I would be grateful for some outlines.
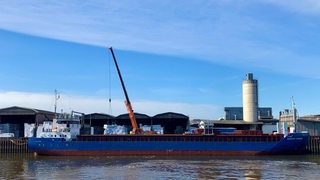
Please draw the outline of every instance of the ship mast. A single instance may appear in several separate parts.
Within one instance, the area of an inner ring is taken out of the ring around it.
[[[291,99],[292,107],[293,120],[294,126],[294,134],[296,131],[296,127],[297,121],[296,123],[297,119],[296,113],[297,115],[295,105],[295,103],[292,95]]]
[[[59,98],[60,100],[60,95],[56,89],[54,91],[55,95],[54,104],[54,110],[55,118],[57,118],[57,102]]]

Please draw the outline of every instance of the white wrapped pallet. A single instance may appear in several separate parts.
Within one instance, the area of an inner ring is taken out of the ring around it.
[[[32,124],[24,123],[24,137],[34,137],[35,125],[36,124]]]
[[[104,125],[104,133],[105,135],[110,134],[127,134],[127,128],[125,126],[113,125]]]
[[[161,128],[161,125],[151,125],[153,126],[149,125],[140,125],[141,129],[143,129],[144,132],[147,132],[152,131],[156,134],[163,134],[164,130],[162,126]]]
[[[14,137],[14,133],[0,133],[0,137]]]

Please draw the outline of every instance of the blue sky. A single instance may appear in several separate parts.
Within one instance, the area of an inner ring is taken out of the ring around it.
[[[118,115],[127,112],[123,103],[124,97],[108,47],[113,46],[135,112],[151,115],[170,111],[186,114],[191,118],[210,119],[217,119],[224,116],[223,107],[242,106],[242,82],[246,73],[251,72],[259,82],[259,106],[264,107],[273,107],[273,116],[278,117],[278,111],[291,107],[290,99],[293,95],[300,115],[319,114],[320,65],[319,56],[320,38],[318,34],[320,26],[320,2],[315,0],[305,0],[303,4],[297,0],[260,0],[252,1],[240,0],[236,1],[228,0],[213,1],[207,0],[177,0],[173,2],[168,0],[157,1],[145,0],[102,1],[98,0],[84,1],[0,1],[0,77],[1,81],[0,94],[0,108],[16,105],[53,111],[53,93],[55,88],[62,94],[57,105],[66,112],[73,110],[89,113],[98,112]],[[108,100],[111,93],[112,102],[111,109]]]

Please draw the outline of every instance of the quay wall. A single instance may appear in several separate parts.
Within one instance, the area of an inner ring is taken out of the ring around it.
[[[312,154],[320,154],[320,136],[310,136],[308,141],[307,148]]]
[[[28,149],[28,139],[26,138],[0,138],[0,153],[30,153],[30,151]]]

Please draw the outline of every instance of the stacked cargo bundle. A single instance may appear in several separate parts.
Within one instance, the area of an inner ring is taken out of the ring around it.
[[[154,134],[164,134],[164,128],[160,125],[140,125],[140,128],[143,129],[144,132],[149,132],[153,131]]]
[[[35,137],[35,133],[36,127],[35,129],[35,124],[32,124],[24,123],[24,137]]]
[[[235,134],[240,135],[251,136],[255,136],[262,135],[263,133],[263,131],[261,130],[237,130],[236,129]]]
[[[113,125],[106,125],[108,124],[104,125],[104,135],[111,134],[127,134],[127,128],[125,126]]]
[[[21,125],[17,124],[11,124],[7,123],[5,124],[0,124],[0,129],[1,133],[13,133],[14,135],[14,137],[23,137],[24,133],[23,130],[23,126],[21,130]]]

